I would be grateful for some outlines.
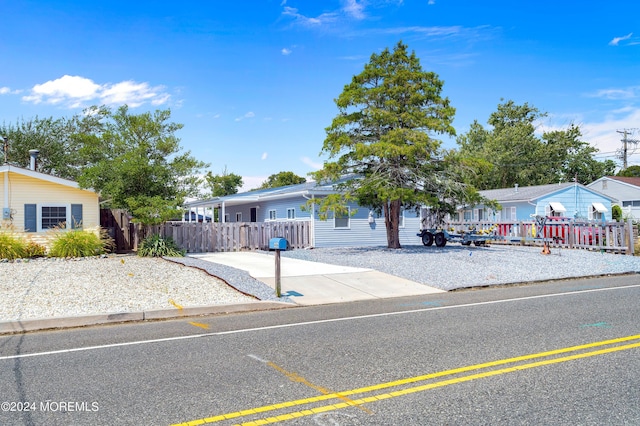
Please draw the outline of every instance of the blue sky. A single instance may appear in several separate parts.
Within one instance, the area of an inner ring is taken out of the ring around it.
[[[425,70],[436,72],[444,82],[443,93],[457,110],[454,125],[458,134],[465,133],[475,118],[484,125],[502,99],[531,104],[550,115],[538,125],[540,130],[565,128],[572,123],[582,126],[583,139],[602,151],[598,158],[614,158],[622,137],[618,130],[640,128],[640,1],[546,1],[354,0],[330,1],[276,0],[223,2],[219,1],[22,1],[0,0],[0,11],[3,17],[0,39],[0,116],[5,123],[15,123],[19,118],[71,116],[89,105],[130,105],[132,112],[171,108],[172,120],[185,125],[178,134],[183,148],[210,165],[212,173],[221,173],[223,169],[243,176],[246,189],[256,187],[271,174],[287,170],[303,176],[321,166],[324,157],[319,156],[327,127],[338,111],[333,101],[373,54],[402,40],[415,52]],[[443,147],[456,148],[454,139],[443,139]],[[630,164],[640,164],[640,155],[631,158]]]

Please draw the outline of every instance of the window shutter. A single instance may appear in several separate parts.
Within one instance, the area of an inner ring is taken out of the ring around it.
[[[37,232],[37,204],[24,204],[24,210],[25,214],[24,215],[25,219],[24,228],[25,232]]]
[[[73,229],[77,228],[82,229],[83,211],[83,205],[81,204],[72,204],[71,207],[71,228]]]

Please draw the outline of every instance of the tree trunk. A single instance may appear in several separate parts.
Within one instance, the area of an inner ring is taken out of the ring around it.
[[[388,248],[394,248],[398,249],[401,248],[399,237],[399,220],[401,208],[401,200],[393,200],[388,202],[384,206],[385,220]]]

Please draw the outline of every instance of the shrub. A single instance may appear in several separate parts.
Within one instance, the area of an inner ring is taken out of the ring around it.
[[[622,209],[619,205],[613,205],[612,208],[612,219],[615,221],[619,221],[623,218],[623,214]]]
[[[27,257],[27,244],[20,238],[15,235],[11,232],[6,230],[0,230],[0,258],[12,260]]]
[[[140,245],[137,252],[139,256],[148,257],[160,257],[164,256],[175,257],[181,257],[185,254],[184,250],[181,250],[171,238],[162,238],[159,234],[154,234],[144,239]]]
[[[26,256],[26,257],[30,258],[39,257],[44,257],[46,253],[46,247],[37,243],[32,241],[28,241],[25,246]]]
[[[52,240],[49,252],[49,257],[82,257],[99,255],[105,252],[105,248],[108,242],[94,232],[80,229],[68,230],[70,231],[58,230],[54,231],[55,235]]]

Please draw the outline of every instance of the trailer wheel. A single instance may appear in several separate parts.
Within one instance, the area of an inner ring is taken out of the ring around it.
[[[469,246],[471,245],[471,241],[463,241],[462,240],[461,245],[465,246]]]
[[[444,233],[440,232],[438,232],[437,234],[436,232],[434,239],[435,239],[435,243],[437,247],[443,247],[446,245],[447,241],[446,237],[445,237]]]
[[[474,244],[476,246],[483,246],[485,245],[485,241],[481,240],[482,241],[475,241]]]
[[[428,232],[426,232],[422,235],[422,239],[423,245],[428,246],[432,246],[434,241],[434,237],[432,233]]]

